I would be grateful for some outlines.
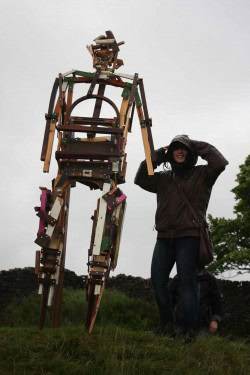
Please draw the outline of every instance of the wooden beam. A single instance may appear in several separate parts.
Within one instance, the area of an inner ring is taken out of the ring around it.
[[[48,173],[49,171],[51,159],[52,152],[54,139],[55,132],[57,119],[59,118],[60,113],[61,109],[60,104],[60,98],[58,98],[55,109],[56,119],[52,119],[50,123],[48,139],[46,154],[43,167],[43,171],[44,173]]]
[[[141,125],[141,131],[144,149],[147,167],[148,173],[150,175],[154,175],[154,169],[152,163],[151,155],[151,151],[148,138],[148,134],[147,127],[142,127]],[[142,123],[144,119],[144,115],[141,104],[140,106],[136,106],[137,108],[137,112],[139,119],[140,123]]]

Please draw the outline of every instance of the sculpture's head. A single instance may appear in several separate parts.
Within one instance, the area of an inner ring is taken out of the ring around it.
[[[92,44],[87,47],[93,59],[93,67],[99,70],[105,71],[109,70],[113,71],[123,65],[123,61],[118,58],[119,46],[125,43],[123,42],[117,43],[116,39],[111,31],[106,31],[106,35],[101,35],[94,39],[95,44]]]

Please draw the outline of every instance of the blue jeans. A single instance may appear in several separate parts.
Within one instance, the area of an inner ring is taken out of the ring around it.
[[[179,280],[179,286],[180,302],[182,307],[183,315],[182,328],[184,332],[196,329],[198,324],[198,299],[197,270],[197,262],[199,246],[199,238],[195,237],[182,237],[178,238],[157,239],[153,255],[151,269],[151,277],[157,304],[159,309],[161,325],[164,326],[173,323],[173,311],[168,288],[169,275],[176,262],[177,272]]]

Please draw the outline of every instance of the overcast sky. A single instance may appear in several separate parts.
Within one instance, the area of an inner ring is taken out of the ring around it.
[[[225,155],[230,164],[218,180],[214,188],[208,211],[215,216],[233,217],[234,196],[230,191],[234,187],[239,165],[243,163],[249,153],[250,125],[250,2],[243,0],[163,0],[133,0],[81,1],[75,0],[23,1],[1,0],[0,24],[1,58],[0,62],[1,82],[1,179],[0,192],[1,232],[0,269],[33,266],[35,250],[39,248],[34,243],[39,222],[32,207],[39,205],[39,186],[50,186],[50,182],[56,173],[56,163],[53,159],[50,175],[43,174],[40,154],[45,123],[44,115],[47,111],[52,84],[59,72],[65,72],[73,68],[92,72],[91,58],[85,46],[106,30],[112,30],[118,41],[125,40],[126,44],[121,47],[120,57],[124,59],[124,65],[119,71],[132,74],[138,72],[144,81],[150,115],[153,120],[153,133],[155,148],[168,144],[175,135],[184,133],[197,140],[204,140],[214,145]],[[127,183],[121,187],[128,197],[126,217],[116,274],[123,273],[149,277],[151,257],[157,233],[153,229],[156,204],[155,196],[142,190],[133,184],[134,174],[144,156],[138,120],[133,123],[133,132],[129,136],[127,150],[128,154]],[[66,267],[81,275],[86,273],[87,252],[91,233],[91,216],[95,208],[100,191],[94,192],[81,184],[72,190],[69,222]],[[117,105],[121,101],[119,88],[116,97]]]

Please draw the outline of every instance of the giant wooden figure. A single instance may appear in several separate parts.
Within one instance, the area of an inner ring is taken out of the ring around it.
[[[154,174],[152,165],[153,143],[151,132],[151,121],[149,117],[144,90],[143,81],[137,74],[132,75],[116,73],[116,69],[123,65],[123,61],[118,58],[119,46],[125,42],[117,43],[112,32],[107,30],[106,35],[102,35],[95,39],[93,44],[87,47],[92,56],[95,72],[87,72],[75,70],[60,75],[55,79],[46,116],[46,124],[41,155],[41,159],[44,163],[43,172],[49,172],[55,132],[58,140],[55,156],[58,164],[58,174],[52,181],[52,189],[41,188],[40,207],[35,208],[40,219],[36,242],[41,248],[36,254],[36,271],[39,283],[39,293],[41,297],[40,327],[44,327],[47,307],[51,308],[52,325],[56,327],[60,325],[60,316],[66,248],[68,214],[70,199],[70,189],[78,182],[88,186],[92,189],[101,189],[102,193],[97,203],[97,207],[92,218],[93,222],[92,232],[88,254],[88,269],[87,294],[88,308],[86,322],[87,328],[90,334],[94,325],[101,298],[109,272],[116,267],[126,202],[126,196],[117,186],[125,182],[126,166],[126,155],[125,150],[128,134],[131,130],[134,112],[136,108],[140,124],[148,171],[150,175]],[[116,104],[105,95],[105,90],[108,85],[122,89],[122,100],[119,110]],[[86,117],[73,114],[75,107],[84,114],[85,102],[91,102],[93,106],[93,117]],[[114,113],[113,117],[107,118],[101,117],[101,109],[104,102],[111,108]],[[87,87],[83,96],[76,98],[73,93],[76,85]]]

